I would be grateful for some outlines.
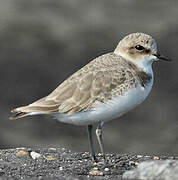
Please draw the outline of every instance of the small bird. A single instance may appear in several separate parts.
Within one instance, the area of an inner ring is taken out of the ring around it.
[[[118,44],[114,52],[108,53],[100,56],[90,62],[67,79],[62,83],[49,95],[40,99],[29,105],[17,108],[11,111],[13,114],[9,119],[18,119],[27,116],[43,114],[44,115],[49,115],[54,117],[60,122],[82,126],[87,126],[91,156],[93,161],[97,161],[95,154],[93,143],[92,130],[93,124],[97,124],[96,134],[101,151],[105,160],[106,160],[105,154],[103,146],[102,129],[104,123],[111,120],[119,117],[126,113],[144,101],[150,92],[153,84],[153,77],[152,64],[154,61],[163,60],[169,61],[171,60],[163,56],[158,53],[156,41],[149,35],[142,33],[133,33],[123,38]]]

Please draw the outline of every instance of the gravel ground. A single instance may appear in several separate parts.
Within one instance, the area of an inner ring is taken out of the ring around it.
[[[62,179],[70,180],[75,179],[75,180],[94,179],[121,179],[123,173],[136,167],[142,162],[148,160],[171,159],[178,159],[178,157],[161,157],[153,156],[155,157],[138,155],[114,154],[107,154],[107,163],[104,163],[102,157],[99,153],[97,156],[99,162],[94,164],[91,160],[90,154],[87,152],[74,152],[67,150],[64,148],[49,148],[41,149],[19,148],[16,149],[10,149],[0,150],[0,180],[11,179],[55,179],[59,180]]]

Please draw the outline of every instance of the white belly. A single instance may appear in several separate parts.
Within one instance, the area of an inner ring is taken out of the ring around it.
[[[129,91],[122,95],[120,95],[104,104],[105,103],[95,103],[95,107],[93,110],[89,111],[76,113],[71,115],[59,114],[55,114],[55,118],[61,122],[77,125],[87,125],[92,124],[103,121],[105,122],[119,117],[129,111],[135,107],[139,104],[143,102],[148,95],[152,87],[153,81],[151,81],[145,88],[141,86],[137,86],[137,88],[131,89]]]

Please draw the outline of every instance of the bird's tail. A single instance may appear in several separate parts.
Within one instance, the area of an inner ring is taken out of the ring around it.
[[[10,112],[14,113],[8,118],[11,120],[19,119],[20,118],[25,117],[29,115],[29,113],[25,112],[20,112],[22,111],[16,112],[13,110]]]
[[[55,109],[53,105],[53,107],[46,107],[32,106],[28,105],[28,106],[19,107],[12,110],[11,113],[13,113],[10,117],[9,119],[12,120],[18,119],[23,117],[35,115],[46,114],[51,114],[55,112],[56,112],[57,108],[56,110],[57,106]]]

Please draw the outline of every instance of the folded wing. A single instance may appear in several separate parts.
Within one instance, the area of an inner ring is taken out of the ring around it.
[[[43,114],[61,113],[70,114],[74,113],[88,110],[92,109],[95,102],[98,101],[104,103],[108,100],[112,98],[116,94],[121,93],[127,88],[128,80],[134,82],[134,72],[126,70],[119,59],[114,60],[115,63],[110,62],[110,58],[103,57],[109,55],[107,54],[102,56],[101,56],[88,64],[81,69],[75,73],[56,88],[52,93],[45,97],[27,106],[20,107],[11,111],[15,113],[10,119],[16,119],[30,115]],[[116,58],[115,56],[112,58]]]

